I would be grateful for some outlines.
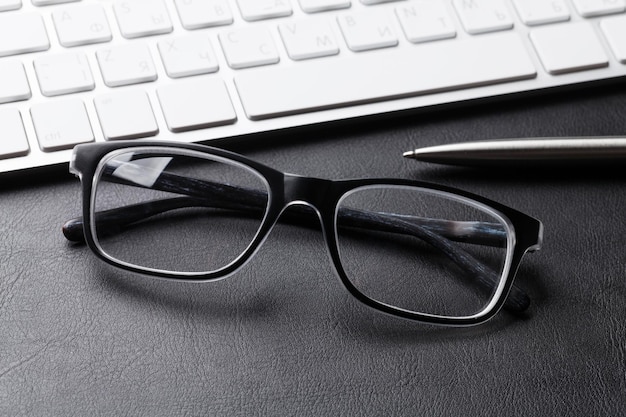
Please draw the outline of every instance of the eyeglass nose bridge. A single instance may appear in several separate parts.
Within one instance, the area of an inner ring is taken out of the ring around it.
[[[332,181],[325,179],[311,177],[307,177],[290,174],[285,174],[284,181],[284,201],[286,205],[301,203],[312,206],[319,210],[324,207],[327,202]]]

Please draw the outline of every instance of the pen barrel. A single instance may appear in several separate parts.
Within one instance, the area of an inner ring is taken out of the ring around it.
[[[472,166],[506,165],[525,164],[591,164],[620,162],[626,159],[626,137],[599,137],[595,138],[574,137],[570,138],[552,138],[518,139],[470,142],[436,146],[418,149],[412,152],[407,152],[404,156],[426,162],[455,165]]]

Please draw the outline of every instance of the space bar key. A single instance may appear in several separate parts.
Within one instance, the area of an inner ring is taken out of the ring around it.
[[[357,55],[322,59],[295,66],[261,68],[235,75],[235,83],[247,116],[253,120],[267,119],[286,115],[419,95],[537,77],[536,70],[519,36],[514,33],[502,34],[437,43],[424,44]]]

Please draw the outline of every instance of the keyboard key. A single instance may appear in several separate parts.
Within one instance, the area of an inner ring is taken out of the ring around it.
[[[421,44],[419,48],[383,50],[376,54],[358,54],[342,60],[324,60],[310,61],[307,66],[270,67],[250,73],[243,72],[235,75],[236,86],[248,117],[253,120],[269,118],[357,104],[432,93],[536,77],[536,70],[519,36],[513,32],[491,36],[465,39],[453,42]],[[472,63],[471,67],[466,66],[467,61]]]
[[[234,123],[237,118],[224,82],[217,78],[201,78],[168,85],[157,90],[157,95],[169,129],[173,132],[178,132]]]
[[[139,83],[153,81],[157,79],[157,73],[149,50],[146,45],[138,43],[133,43],[117,47],[104,49],[97,51],[96,56],[106,85],[110,87],[114,87]]]
[[[31,97],[31,90],[22,63],[18,61],[10,61],[4,62],[0,60],[0,104],[5,103],[26,100]]]
[[[228,0],[175,0],[175,4],[182,24],[184,28],[189,30],[231,24],[233,21],[233,16],[229,5]]]
[[[108,94],[95,98],[94,102],[103,133],[107,140],[139,138],[156,135],[159,131],[149,99],[145,92],[137,90],[132,90],[121,92]]]
[[[513,21],[503,0],[453,0],[453,3],[465,30],[471,34],[477,34],[496,31],[505,30],[513,28]]]
[[[580,14],[585,17],[589,17],[622,12],[626,10],[626,0],[573,0],[574,5]]]
[[[42,17],[36,13],[23,13],[21,14],[0,14],[0,57],[6,56],[46,50],[51,48]]]
[[[579,22],[566,25],[559,25],[539,28],[531,31],[530,37],[544,67],[551,74],[560,74],[608,66],[608,58],[592,26],[587,22]]]
[[[14,157],[27,155],[30,149],[20,113],[17,109],[7,108],[0,108],[0,126],[2,126],[2,134],[0,137],[0,159],[12,158]]]
[[[620,16],[605,19],[600,22],[600,26],[617,60],[626,65],[626,16]]]
[[[168,76],[172,78],[176,78],[214,72],[219,69],[219,65],[214,53],[208,36],[204,34],[196,34],[192,35],[160,41],[157,45]]]
[[[59,40],[62,46],[71,47],[88,44],[107,42],[112,39],[111,31],[105,13],[104,8],[98,4],[90,4],[71,7],[55,10],[52,14],[53,20]]]
[[[167,9],[163,0],[117,0],[114,5],[114,10],[122,36],[129,39],[172,32],[173,28]]]
[[[362,13],[349,14],[338,17],[339,26],[346,42],[349,48],[354,52],[396,46],[398,43],[398,39],[393,29],[391,22],[387,15],[376,12],[366,12]]]
[[[386,3],[389,2],[398,1],[400,0],[360,0],[362,4],[370,5]]]
[[[46,96],[53,96],[91,90],[95,89],[95,84],[86,56],[81,53],[65,53],[61,54],[42,56],[34,60],[34,66],[37,76],[42,94]]]
[[[243,19],[247,21],[253,21],[286,16],[292,15],[292,8],[289,0],[237,0]]]
[[[57,4],[75,2],[81,0],[32,0],[33,5],[38,6],[44,6]]]
[[[339,48],[331,26],[327,20],[315,19],[307,19],[285,23],[279,25],[279,31],[284,44],[290,58],[294,60],[300,60],[338,54]]]
[[[300,7],[307,13],[313,13],[331,10],[347,8],[351,6],[351,0],[299,0]]]
[[[257,66],[272,64],[279,62],[279,55],[271,35],[267,28],[260,26],[256,26],[243,29],[230,31],[219,34],[219,39],[228,63],[231,68],[238,69]]]
[[[565,0],[514,0],[515,7],[520,17],[525,24],[531,26],[564,21],[568,21],[570,18],[570,12]]]
[[[31,109],[31,115],[37,138],[41,149],[46,152],[73,148],[76,144],[94,141],[94,137],[84,104],[81,100],[75,99],[59,100],[52,102],[47,102],[33,106]]]
[[[407,39],[411,42],[416,43],[436,40],[441,39],[452,38],[456,36],[456,30],[450,17],[443,4],[438,0],[416,0],[403,5],[396,7],[395,11],[399,21]]]
[[[0,0],[0,12],[5,11],[20,9],[22,6],[21,0]]]

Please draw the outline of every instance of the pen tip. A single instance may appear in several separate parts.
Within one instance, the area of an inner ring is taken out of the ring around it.
[[[413,158],[415,154],[415,152],[413,151],[408,151],[403,153],[403,157],[408,158]]]

